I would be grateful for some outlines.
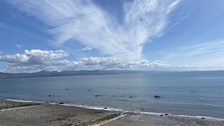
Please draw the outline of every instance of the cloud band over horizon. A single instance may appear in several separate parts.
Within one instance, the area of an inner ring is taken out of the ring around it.
[[[69,54],[62,50],[44,50],[34,49],[32,50],[25,50],[23,53],[19,54],[4,55],[0,55],[0,62],[5,62],[9,64],[2,72],[15,73],[28,73],[37,72],[45,70],[52,71],[76,70],[129,70],[133,70],[160,69],[167,68],[170,66],[167,64],[163,64],[156,61],[152,62],[145,60],[140,61],[124,62],[121,59],[113,57],[85,57],[78,60],[65,60],[64,58],[68,56],[69,56]]]
[[[195,70],[215,70],[218,68],[213,66],[189,65],[173,65],[162,63],[159,61],[151,61],[151,62],[147,60],[135,61],[130,61],[124,62],[122,59],[113,57],[85,57],[78,60],[68,60],[64,59],[70,55],[68,53],[62,50],[47,50],[34,49],[30,50],[24,50],[24,52],[19,54],[1,55],[0,56],[0,62],[4,62],[8,64],[4,69],[0,70],[0,72],[15,73],[30,73],[42,71],[60,71],[87,70],[132,70],[137,71],[160,70]],[[219,68],[224,68],[224,66],[220,66]]]

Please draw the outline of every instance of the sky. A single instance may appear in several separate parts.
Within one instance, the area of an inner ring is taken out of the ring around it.
[[[224,70],[224,15],[223,0],[210,1],[198,0],[106,0],[10,0],[0,0],[0,72],[18,73],[27,72],[36,72],[44,70],[54,71],[73,70],[169,70]]]

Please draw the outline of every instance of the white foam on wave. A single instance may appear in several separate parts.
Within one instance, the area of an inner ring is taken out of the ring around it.
[[[114,111],[125,111],[121,109],[108,107],[96,106],[82,105],[68,104],[62,104],[65,106],[71,106],[83,108],[92,109],[97,110],[101,110]]]
[[[213,117],[207,116],[198,116],[184,115],[173,115],[171,116],[180,117],[193,118],[197,118],[201,119],[202,118],[212,120],[217,120],[224,121],[224,118]]]
[[[14,99],[3,99],[5,100],[14,102],[18,102],[27,103],[32,103],[30,102],[35,103],[43,103],[45,102],[35,101],[26,100]]]
[[[47,103],[50,104],[55,105],[70,106],[83,108],[90,109],[99,110],[114,111],[124,111],[121,109],[109,107],[97,106],[82,105],[72,104],[59,104],[55,102],[51,102],[53,103]],[[31,103],[29,102],[36,103],[44,103],[46,102],[36,101],[27,100],[13,99],[6,99],[4,100],[16,102]]]
[[[186,118],[190,118],[203,119],[201,118],[212,120],[217,120],[224,121],[224,118],[213,117],[207,116],[198,116],[194,115],[196,116],[192,115],[183,115],[177,114],[163,113],[149,112],[136,111],[132,112],[138,114],[153,115],[163,115],[167,114],[167,116],[180,117]]]
[[[128,112],[137,114],[152,115],[161,115],[161,114],[165,115],[165,113],[150,112],[136,111],[125,111],[121,109],[117,108],[106,107],[98,106],[81,105],[71,104],[60,104],[60,105],[65,106],[70,106],[83,108],[97,110],[113,111]],[[167,113],[169,117],[170,116],[176,117],[193,118],[200,119],[202,118],[212,120],[224,121],[224,118],[213,117],[207,116],[199,116],[187,115],[183,115],[173,114]],[[37,101],[24,100],[16,99],[4,99],[8,101],[19,102],[30,103],[28,102],[37,103],[43,103],[45,102]],[[55,105],[59,105],[58,103],[51,103],[49,104]]]

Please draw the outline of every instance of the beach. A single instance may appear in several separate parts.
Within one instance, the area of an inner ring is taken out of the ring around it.
[[[201,117],[196,117],[178,116],[166,114],[158,113],[139,113],[119,111],[113,111],[105,109],[105,110],[90,109],[81,107],[70,106],[61,104],[62,105],[56,104],[39,103],[27,102],[18,102],[2,100],[0,102],[0,126],[89,126],[95,126],[99,125],[106,126],[224,126],[224,119],[213,118]]]

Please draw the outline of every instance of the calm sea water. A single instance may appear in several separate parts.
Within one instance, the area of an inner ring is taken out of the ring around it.
[[[155,72],[133,73],[126,73],[106,75],[95,75],[77,76],[55,77],[51,77],[16,79],[8,79],[0,80],[0,99],[4,99],[8,98],[48,102],[51,101],[61,101],[67,103],[79,105],[83,104],[92,106],[96,106],[118,108],[129,111],[163,112],[166,113],[190,115],[198,115],[224,118],[224,72],[220,71],[216,71],[212,72]],[[155,99],[153,95],[158,95],[162,97]],[[48,97],[50,93],[52,97]]]

